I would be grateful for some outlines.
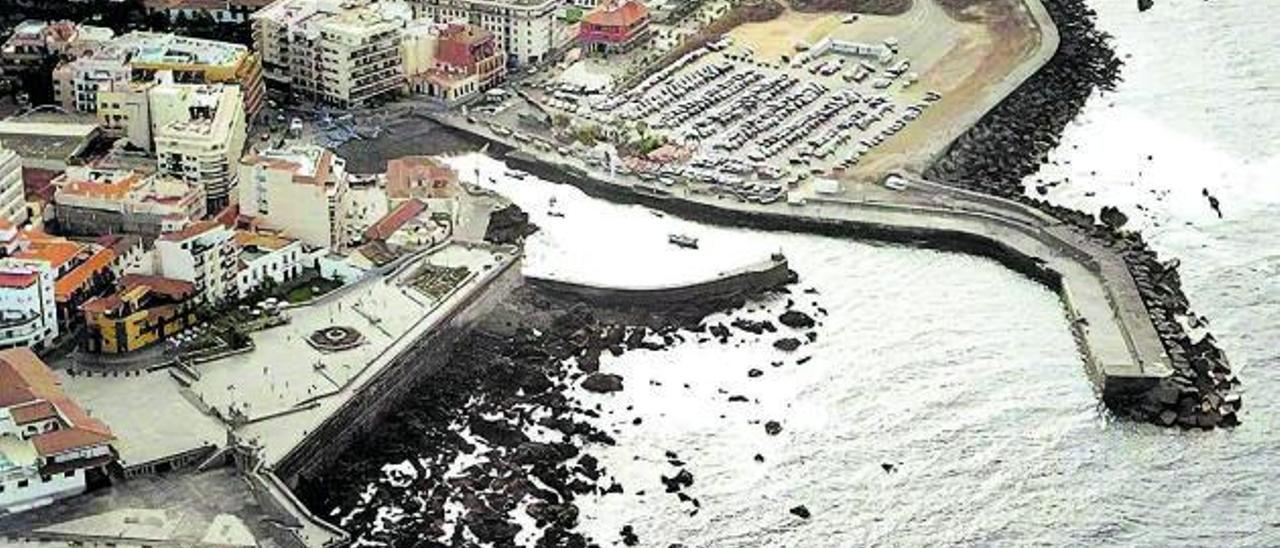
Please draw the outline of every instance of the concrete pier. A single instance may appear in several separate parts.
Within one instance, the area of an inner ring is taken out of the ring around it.
[[[434,117],[441,123],[503,147],[510,165],[549,179],[574,185],[591,194],[615,201],[637,203],[711,223],[779,230],[795,230],[928,246],[989,256],[1054,288],[1060,294],[1088,372],[1104,399],[1146,392],[1172,373],[1171,362],[1122,257],[1067,225],[1042,212],[1016,202],[910,177],[907,190],[891,190],[875,184],[860,184],[833,196],[809,195],[802,206],[781,201],[765,204],[744,201],[732,196],[696,192],[682,185],[658,189],[631,177],[612,176],[577,159],[553,153],[533,152],[511,137],[496,134],[482,124],[471,123],[456,115],[442,114]]]

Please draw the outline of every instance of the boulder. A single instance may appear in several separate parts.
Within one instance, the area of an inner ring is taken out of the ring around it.
[[[777,340],[773,344],[774,347],[780,350],[788,352],[793,351],[800,347],[801,343],[798,339],[788,337]]]
[[[811,515],[810,511],[803,505],[799,505],[790,509],[789,512],[794,515],[803,519],[809,519]]]
[[[623,380],[621,376],[615,374],[601,373],[597,372],[589,375],[582,381],[581,386],[586,390],[597,393],[609,393],[623,390]]]
[[[788,327],[795,329],[807,329],[812,328],[815,324],[813,318],[803,312],[792,309],[784,312],[778,318],[779,322]]]
[[[781,424],[777,421],[769,420],[771,421],[766,422],[764,426],[765,430],[768,435],[775,436],[779,434],[782,430]]]

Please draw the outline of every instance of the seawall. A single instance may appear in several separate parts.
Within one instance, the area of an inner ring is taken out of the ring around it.
[[[767,260],[730,271],[720,273],[707,280],[690,283],[648,287],[627,287],[605,286],[533,276],[525,277],[532,287],[551,293],[604,306],[667,305],[699,301],[718,301],[743,297],[780,286],[794,279],[794,275],[789,268],[787,260],[779,253]]]
[[[279,526],[275,539],[280,545],[296,548],[339,546],[349,541],[345,532],[335,525],[311,513],[293,492],[305,480],[331,464],[363,433],[376,427],[419,382],[433,374],[449,361],[457,341],[521,282],[519,251],[477,274],[473,286],[464,293],[445,298],[440,307],[388,348],[370,367],[367,378],[358,377],[350,387],[277,417],[267,417],[236,429],[234,450],[237,466],[244,472],[257,500]],[[263,448],[280,428],[305,428],[296,442],[280,440],[288,446]],[[311,425],[305,415],[323,413],[317,424]],[[394,278],[405,272],[393,272],[386,275]],[[378,280],[371,280],[364,283],[389,283]]]

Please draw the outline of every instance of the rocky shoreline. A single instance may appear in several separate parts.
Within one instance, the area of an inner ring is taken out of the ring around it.
[[[610,434],[594,425],[602,410],[577,404],[570,392],[581,390],[605,394],[625,389],[623,373],[600,371],[601,357],[636,350],[660,351],[688,340],[728,342],[740,333],[772,337],[778,329],[769,321],[738,319],[728,324],[703,322],[710,313],[750,308],[746,296],[652,310],[635,307],[598,309],[522,286],[459,345],[449,365],[430,378],[421,380],[402,410],[356,443],[319,477],[301,478],[297,493],[311,510],[343,528],[365,546],[496,546],[585,547],[597,544],[576,531],[579,511],[575,501],[582,496],[613,496],[627,492],[590,453],[590,447],[615,443]],[[697,500],[682,491],[695,481],[683,464],[678,473],[660,479],[669,492],[697,507]],[[814,318],[791,308],[777,320],[781,326],[804,330],[816,326]],[[626,526],[619,534],[624,544],[639,542],[631,528]]]
[[[1072,225],[1124,257],[1175,369],[1175,374],[1144,395],[1121,401],[1107,401],[1108,406],[1134,419],[1162,425],[1209,429],[1218,426],[1236,426],[1241,403],[1238,380],[1232,373],[1226,357],[1210,334],[1202,332],[1203,319],[1192,313],[1177,272],[1178,261],[1162,261],[1137,232],[1124,230],[1125,216],[1114,208],[1103,208],[1100,221],[1094,215],[1055,205],[1024,194],[1023,179],[1037,172],[1051,150],[1057,146],[1064,129],[1079,113],[1094,91],[1110,91],[1120,79],[1121,63],[1108,43],[1109,37],[1094,26],[1095,13],[1081,0],[1041,0],[1061,33],[1060,47],[1050,61],[962,136],[923,174],[928,179],[1024,202]]]

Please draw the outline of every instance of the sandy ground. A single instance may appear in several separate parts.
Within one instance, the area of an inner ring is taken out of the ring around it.
[[[917,2],[907,17],[911,17],[923,8],[929,11],[919,21],[943,22],[950,47],[944,49],[940,40],[912,57],[921,59],[920,80],[913,89],[917,94],[929,89],[939,91],[945,97],[913,124],[866,156],[858,169],[850,172],[851,178],[864,180],[878,178],[888,171],[898,169],[919,173],[979,116],[975,112],[993,94],[1005,94],[1008,90],[1002,81],[1018,65],[1031,59],[1039,46],[1041,36],[1035,22],[1021,2],[1014,0],[997,0],[1008,5],[1009,9],[974,13],[976,22],[961,22],[952,18],[933,2]],[[932,38],[925,27],[915,26],[910,37],[903,35],[903,51],[916,50],[917,44],[908,45],[908,40],[928,43]]]
[[[760,23],[746,23],[729,32],[735,43],[749,47],[759,55],[771,61],[777,61],[781,55],[791,55],[796,52],[795,45],[801,42],[812,44],[841,26],[841,16],[833,13],[802,13],[793,11],[789,8],[782,15],[773,20]]]

